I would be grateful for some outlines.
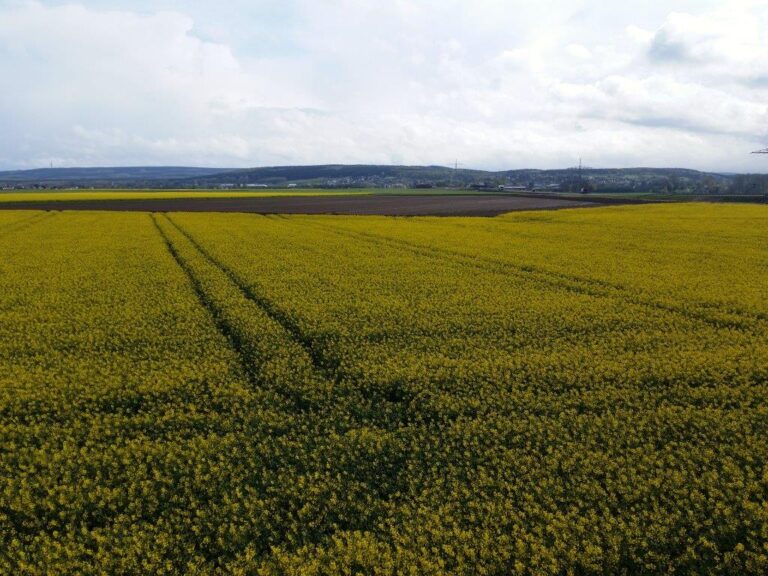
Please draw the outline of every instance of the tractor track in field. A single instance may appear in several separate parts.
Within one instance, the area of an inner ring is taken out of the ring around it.
[[[305,351],[314,367],[322,378],[331,382],[337,382],[341,377],[337,370],[337,363],[328,359],[313,346],[314,340],[305,334],[299,325],[284,311],[272,301],[258,292],[250,285],[245,282],[230,268],[217,259],[186,230],[166,214],[165,219],[183,236],[187,239],[194,248],[201,255],[213,266],[221,271],[240,292],[247,299],[259,307],[265,314],[285,331],[287,335]]]
[[[194,268],[181,253],[178,244],[180,237],[174,241],[157,219],[163,218],[168,227],[174,230],[189,243],[189,248],[207,264],[223,274],[233,289],[241,295],[245,302],[261,310],[265,318],[275,323],[277,328],[282,329],[287,340],[294,342],[307,353],[310,370],[315,381],[333,382],[324,366],[318,363],[315,353],[296,326],[287,320],[275,305],[265,298],[258,296],[246,286],[225,266],[220,265],[188,232],[166,215],[160,216],[151,213],[150,218],[167,249],[190,283],[198,300],[212,318],[216,329],[227,341],[252,387],[270,390],[286,401],[285,409],[303,422],[313,418],[313,427],[299,429],[297,433],[310,436],[319,434],[323,436],[333,433],[335,429],[327,429],[321,420],[317,420],[313,407],[300,404],[290,393],[270,387],[268,378],[259,374],[258,363],[249,357],[247,345],[227,318],[227,313],[216,301],[216,296],[210,296]],[[396,483],[397,489],[380,489],[372,483],[370,492],[383,502],[388,502],[398,497],[405,487]],[[339,529],[331,525],[320,541],[330,540]],[[393,465],[392,472],[400,479],[405,466],[404,462]],[[315,449],[322,458],[322,445]],[[368,426],[372,424],[366,422],[360,425]],[[278,544],[289,541],[281,539]],[[269,551],[265,546],[263,553]]]
[[[209,314],[217,331],[224,337],[234,352],[243,371],[251,386],[257,388],[262,385],[257,379],[245,352],[244,346],[231,327],[223,317],[218,308],[212,300],[206,293],[202,285],[192,269],[180,254],[170,238],[158,223],[156,215],[151,213],[150,217],[155,228],[173,259],[182,271],[190,284],[197,299],[201,305]]]
[[[177,246],[157,220],[158,216],[154,214],[150,214],[152,221],[166,248],[189,282],[198,301],[210,316],[218,333],[222,335],[235,355],[237,362],[242,370],[249,384],[253,389],[270,390],[275,391],[266,378],[262,375],[259,364],[251,358],[248,352],[248,346],[246,342],[227,318],[226,314],[215,298],[210,296],[193,268],[180,252]],[[301,407],[296,398],[282,392],[276,393],[288,403],[286,409],[301,412],[306,409]],[[237,285],[233,284],[234,288],[238,290],[247,301],[257,305]],[[211,265],[216,266],[211,262],[192,243],[192,249],[198,252]],[[314,366],[318,378],[323,378],[325,374]],[[166,216],[166,220],[175,230],[179,229]]]
[[[38,213],[23,219],[11,222],[0,228],[0,237],[25,230],[44,220],[54,217],[55,213],[47,212],[45,213]]]
[[[502,274],[512,273],[521,279],[533,280],[558,289],[599,297],[616,297],[630,304],[639,305],[710,324],[716,328],[729,328],[748,331],[761,330],[767,318],[759,314],[746,314],[742,312],[725,312],[730,318],[717,318],[703,311],[691,310],[649,299],[644,299],[620,286],[607,282],[543,270],[539,268],[481,256],[473,256],[442,248],[438,248],[404,240],[386,237],[376,233],[353,231],[329,224],[316,222],[310,224],[336,233],[340,235],[381,245],[407,250],[418,255],[436,258],[452,263],[469,266],[486,271]]]

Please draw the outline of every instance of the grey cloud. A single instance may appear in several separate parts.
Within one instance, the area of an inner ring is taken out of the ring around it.
[[[753,136],[753,132],[749,132],[715,128],[711,126],[704,125],[700,123],[684,117],[668,116],[629,117],[621,118],[621,121],[632,125],[653,128],[662,128],[703,135],[724,135],[741,138]]]
[[[648,57],[652,61],[663,63],[676,62],[691,62],[696,60],[691,54],[688,47],[685,43],[671,39],[665,30],[660,30],[655,34],[647,52]]]

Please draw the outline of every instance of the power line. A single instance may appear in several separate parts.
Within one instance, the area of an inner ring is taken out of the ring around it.
[[[460,164],[457,159],[454,163],[453,171],[451,172],[449,187],[453,187],[454,183],[454,179],[456,178],[458,171],[459,166],[464,164]]]

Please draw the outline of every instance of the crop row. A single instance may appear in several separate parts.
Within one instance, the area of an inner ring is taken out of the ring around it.
[[[420,219],[418,227],[400,219],[373,218],[363,222],[358,219],[338,219],[321,222],[341,230],[372,235],[497,264],[567,280],[596,288],[609,288],[626,293],[628,297],[686,309],[719,314],[768,316],[762,287],[768,280],[768,240],[764,227],[765,208],[760,206],[730,206],[723,210],[711,204],[633,207],[613,207],[595,211],[565,211],[530,213],[512,213],[495,219]],[[728,278],[728,290],[724,289],[723,278]],[[306,219],[311,224],[318,224],[318,220]]]
[[[753,286],[766,274],[754,243],[765,230],[760,207],[665,206],[512,215],[494,219],[423,219],[64,213],[29,220],[0,239],[0,573],[221,574],[764,574],[768,569],[768,330]],[[704,218],[722,241],[720,248],[701,244]],[[728,263],[753,278],[717,276]],[[623,265],[614,265],[617,243],[624,245]],[[673,273],[674,250],[681,250],[678,276]]]
[[[535,573],[574,570],[636,573],[666,571],[738,570],[760,572],[766,560],[762,542],[766,482],[765,451],[759,438],[765,437],[766,337],[751,324],[743,329],[628,299],[624,294],[595,294],[540,279],[537,275],[506,274],[504,269],[486,269],[388,243],[356,241],[328,230],[327,225],[351,226],[353,219],[226,217],[227,227],[215,217],[181,215],[173,217],[237,282],[265,296],[302,332],[317,356],[383,406],[398,405],[401,440],[409,447],[404,497],[381,527],[373,530],[377,550],[396,550],[395,559],[407,558],[422,570],[457,572],[484,565],[490,572],[515,566]],[[476,559],[478,539],[488,542],[484,560]],[[408,225],[388,220],[397,232]],[[467,540],[456,546],[457,531]],[[729,510],[726,520],[716,510]]]

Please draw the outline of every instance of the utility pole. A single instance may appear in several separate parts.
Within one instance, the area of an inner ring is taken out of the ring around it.
[[[459,165],[458,160],[455,160],[454,164],[453,171],[450,178],[450,182],[449,186],[453,188],[455,178],[457,177],[458,169]]]
[[[756,150],[758,151],[753,151],[752,154],[761,154],[768,155],[768,148],[764,148],[766,149]],[[764,194],[763,197],[764,201],[768,201],[768,194]]]
[[[584,191],[583,176],[582,172],[583,170],[582,163],[582,159],[580,156],[579,160],[578,171],[578,181],[579,193],[583,193]]]

